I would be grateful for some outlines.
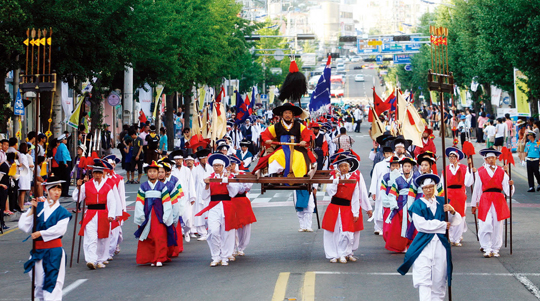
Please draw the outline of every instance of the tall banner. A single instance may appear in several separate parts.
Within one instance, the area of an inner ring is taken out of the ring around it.
[[[270,86],[269,89],[269,95],[268,99],[269,99],[268,103],[269,105],[273,104],[275,96],[274,91],[275,86],[274,88],[274,86]]]
[[[461,89],[460,92],[460,96],[459,94],[461,106],[466,106],[467,102],[467,96],[468,90],[466,89]]]
[[[137,89],[140,106],[140,108],[144,113],[147,117],[152,115],[151,109],[151,105],[153,100],[152,93],[152,88],[146,83],[145,82],[144,89],[142,88]]]
[[[69,87],[67,82],[61,82],[61,102],[65,117],[66,117],[65,120],[69,120],[73,111],[73,97],[69,97]]]
[[[156,94],[154,102],[154,106],[153,119],[155,122],[157,113],[158,107],[158,103],[160,99],[164,89],[164,86],[160,85],[159,84],[156,88]]]
[[[67,123],[67,125],[68,125],[76,129],[78,129],[79,123],[79,119],[80,115],[81,107],[84,101],[84,95],[83,97],[82,95],[78,97],[77,105],[75,109],[71,115]]]
[[[206,85],[198,89],[199,99],[198,97],[199,105],[198,111],[202,111],[204,107],[206,96]]]
[[[502,93],[502,89],[499,88],[495,86],[491,85],[491,104],[494,106],[499,106]]]
[[[514,88],[516,105],[517,111],[519,116],[530,116],[530,110],[527,93],[529,89],[526,83],[527,78],[522,72],[515,68],[514,69]]]

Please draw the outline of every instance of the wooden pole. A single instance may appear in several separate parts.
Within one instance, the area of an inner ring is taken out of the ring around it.
[[[31,69],[30,74],[34,74],[33,70],[34,64],[34,46],[35,44],[34,39],[36,35],[36,33],[35,29],[32,29],[31,33],[32,43],[31,60]],[[34,80],[31,81],[34,82]]]
[[[47,46],[46,48],[47,43],[47,39],[46,34],[47,36],[47,31],[45,28],[43,31],[43,38],[45,41],[44,45],[43,46],[43,59],[42,61],[43,65],[43,69],[42,69],[44,74],[46,74],[46,52]],[[44,79],[42,80],[50,80],[48,79],[42,78]]]
[[[52,35],[53,31],[51,27],[49,31],[49,39],[47,39],[46,42],[47,45],[48,43],[49,53],[48,71],[48,74],[51,74],[51,53],[52,47],[51,49],[52,43]],[[50,78],[49,81],[52,81],[52,78]],[[49,41],[50,38],[51,39],[50,44]]]
[[[510,218],[510,223],[509,221],[510,227],[510,253],[512,256],[513,252],[513,248],[512,241],[513,241],[512,236],[512,186],[510,186],[509,200]],[[509,176],[510,180],[512,179],[511,172],[511,164],[509,164]]]
[[[432,40],[433,36],[433,26],[430,25],[429,27],[430,35],[430,42],[431,52],[430,50],[431,58],[431,66],[434,66],[433,61],[433,38]]]
[[[476,235],[477,241],[479,241],[478,230],[478,224],[477,217],[476,213],[473,214],[475,222]],[[471,172],[472,174],[472,170],[474,167],[474,163],[472,159],[472,155],[469,156],[470,161],[469,166]],[[471,195],[473,192],[473,188],[471,185]],[[474,172],[473,175],[473,182],[475,178],[474,177]]]
[[[30,32],[28,28],[26,31],[27,40],[28,42],[26,46],[26,55],[25,70],[25,74],[23,75],[27,76],[28,74],[28,65],[29,55],[30,37]],[[23,83],[25,83],[27,82],[27,78],[25,76],[23,79]]]
[[[78,189],[78,196],[77,201],[75,205],[75,220],[73,234],[72,241],[72,245],[70,255],[70,268],[72,267],[73,257],[75,244],[78,221],[78,218],[79,208],[78,204],[80,200],[81,192],[81,186],[77,185]],[[80,176],[78,167],[77,172],[76,181],[78,180]],[[79,159],[81,160],[84,158],[82,157]]]
[[[39,76],[40,72],[40,45],[41,35],[41,31],[39,28],[37,31],[37,65],[37,73]]]
[[[36,94],[35,109],[35,131],[38,132],[39,130],[39,107],[40,109],[39,100],[40,94],[39,89]],[[35,288],[35,265],[32,271],[31,300],[33,301],[35,298],[34,294]],[[34,208],[33,223],[33,228],[32,233],[36,232],[37,216],[37,207]],[[36,166],[34,169],[34,179],[37,179],[37,165],[38,155],[35,156],[34,166]],[[36,242],[33,238],[32,243],[32,253],[36,252]],[[34,195],[37,200],[38,192],[38,185],[34,185]]]

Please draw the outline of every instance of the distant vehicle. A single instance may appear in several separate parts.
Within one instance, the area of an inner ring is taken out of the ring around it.
[[[314,75],[308,82],[308,94],[311,95],[315,89],[319,79],[322,76],[320,75]]]
[[[309,105],[311,98],[310,96],[306,95],[304,95],[301,99],[301,105],[302,109],[310,111],[309,110]]]
[[[318,76],[322,75],[324,71],[324,67],[318,67],[318,69],[317,67],[313,73],[313,76]]]
[[[351,60],[351,62],[359,62],[360,61],[360,57],[352,57]]]
[[[344,87],[345,83],[344,79],[342,75],[335,75],[331,76],[331,97],[335,97],[342,98],[344,97]]]
[[[336,58],[335,61],[337,64],[342,63],[343,63],[346,61],[342,58]]]
[[[364,82],[365,80],[364,75],[360,74],[356,74],[358,75],[355,75],[355,82]]]
[[[359,65],[355,66],[354,65],[354,70],[363,69],[363,66]]]

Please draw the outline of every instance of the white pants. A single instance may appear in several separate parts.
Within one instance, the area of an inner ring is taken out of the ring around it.
[[[235,230],[225,231],[225,218],[222,201],[220,203],[208,211],[208,237],[207,241],[211,251],[212,261],[228,261],[228,257],[231,257],[234,250],[236,232]]]
[[[356,231],[355,233],[354,231],[353,243],[351,253],[348,255],[352,256],[354,255],[353,253],[357,250],[359,246],[360,236],[360,231]]]
[[[484,249],[484,252],[499,252],[503,242],[503,221],[497,221],[497,214],[495,209],[493,205],[492,205],[487,214],[485,223],[479,219],[479,225],[478,234],[481,247]]]
[[[119,246],[123,239],[122,227],[120,226],[119,226],[114,229],[111,230],[109,235],[110,239],[109,248],[109,257],[111,258],[115,255],[115,251],[119,250]]]
[[[420,301],[425,301],[444,300],[446,290],[447,270],[446,250],[436,235],[427,246],[423,250],[413,264],[412,269],[413,267],[412,275],[414,287],[419,289],[419,293]]]
[[[313,193],[311,193],[309,198],[308,205],[303,211],[297,211],[297,216],[299,220],[300,228],[301,229],[312,229],[312,223],[313,213],[315,206],[314,200]],[[293,192],[293,197],[296,204],[296,193]]]
[[[199,212],[194,213],[193,206],[189,203],[190,202],[186,203],[185,209],[183,213],[182,218],[184,224],[183,228],[183,232],[184,234],[192,232],[192,229],[194,234],[195,231],[193,223],[193,215]]]
[[[351,132],[353,130],[352,126],[352,122],[347,122],[345,123],[345,127],[347,131],[347,132]]]
[[[373,215],[374,213],[374,220],[373,218],[374,226],[374,231],[378,231],[382,233],[383,229],[383,210],[382,201],[380,197],[377,197],[375,201],[374,210]]]
[[[90,262],[95,264],[100,263],[108,259],[110,241],[110,237],[98,239],[97,226],[98,217],[97,213],[87,225],[86,225],[84,233],[84,247],[85,261]]]
[[[237,246],[237,250],[243,252],[246,248],[248,245],[250,241],[251,231],[251,224],[248,224],[241,228],[237,229],[236,230],[236,235],[238,239]]]
[[[197,233],[202,236],[206,236],[208,233],[205,225],[201,225],[203,226],[196,226],[194,227],[195,231],[195,232],[191,231],[193,232],[191,233]]]
[[[353,232],[342,232],[341,217],[339,212],[335,227],[333,232],[324,229],[324,246],[325,254],[327,259],[331,259],[343,257],[350,255],[352,252],[354,236]]]
[[[459,243],[463,234],[467,230],[466,217],[462,217],[462,221],[459,225],[455,226],[451,226],[449,229],[449,236],[450,242],[455,243]]]
[[[208,205],[209,201],[205,202],[204,200],[200,200],[195,202],[193,206],[192,215],[192,221],[193,221],[191,229],[192,229],[192,233],[206,234],[206,220],[207,214],[204,214],[200,216],[195,216],[197,213],[204,209]],[[199,230],[203,231],[204,228],[204,233],[199,232]]]
[[[35,286],[34,295],[37,300],[50,301],[57,301],[62,300],[62,292],[65,276],[65,258],[66,256],[64,250],[62,250],[62,257],[58,274],[57,280],[54,289],[51,293],[42,289],[43,284],[45,276],[45,274],[42,263],[42,260],[36,261],[34,266],[35,270]],[[30,279],[32,278],[32,274],[33,273],[29,272]]]

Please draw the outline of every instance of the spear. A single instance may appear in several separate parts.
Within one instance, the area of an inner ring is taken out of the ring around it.
[[[25,42],[26,46],[26,57],[25,76],[29,75],[28,74],[28,62],[29,54],[30,36],[30,32],[28,28],[26,31],[26,36],[27,38]],[[27,82],[27,78],[25,77],[24,76],[24,80],[25,84]]]
[[[49,54],[48,69],[48,73],[51,74],[51,52],[52,36],[53,32],[52,28],[50,28],[49,33],[49,37],[46,41],[46,45],[47,43],[49,46]],[[51,81],[52,81],[52,78],[48,79]]]
[[[475,153],[475,149],[471,142],[467,141],[465,141],[463,145],[463,153],[467,156],[470,161],[468,164],[469,166],[469,170],[472,174],[472,170],[474,167],[474,163],[472,157]],[[476,234],[477,241],[479,241],[478,232],[478,224],[477,217],[476,213],[473,213],[474,218],[475,222]],[[471,185],[471,195],[473,192],[473,188]],[[475,179],[473,173],[473,180]]]
[[[501,156],[499,156],[499,160],[504,162],[504,164],[508,166],[508,171],[509,181],[513,180],[512,179],[511,172],[511,165],[515,165],[515,164],[511,150],[505,147],[503,147],[501,151]],[[510,240],[510,252],[511,256],[513,254],[512,237],[512,186],[510,186],[509,189],[508,199],[510,215],[510,222],[509,220],[510,228],[510,234],[509,232]],[[506,228],[507,224],[505,224],[505,231],[506,233]],[[506,240],[505,242],[505,247],[506,245]]]
[[[43,48],[43,73],[46,73],[46,51],[47,39],[46,34],[47,36],[47,31],[45,28],[43,31],[43,41],[44,39]]]
[[[34,49],[35,41],[34,39],[36,35],[36,32],[34,28],[33,28],[31,32],[31,35],[32,39],[30,43],[32,44],[31,64],[31,72],[30,72],[33,76],[34,59]]]
[[[37,47],[37,74],[41,73],[40,72],[40,45],[41,35],[41,31],[42,30],[38,29],[37,34],[37,43],[36,41]]]

